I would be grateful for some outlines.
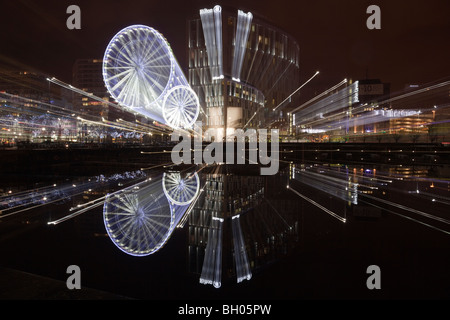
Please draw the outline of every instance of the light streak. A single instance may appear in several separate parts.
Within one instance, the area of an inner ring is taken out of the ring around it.
[[[212,284],[216,288],[221,287],[222,263],[222,235],[223,223],[224,219],[216,217],[211,217],[211,224],[208,231],[208,239],[201,275],[199,280],[201,284]]]
[[[297,191],[293,189],[289,186],[287,186],[288,189],[296,194],[305,200],[322,210],[340,221],[345,223],[346,221],[346,219],[342,217],[328,209],[324,207],[318,203],[311,199],[305,196]]]
[[[296,93],[308,83],[319,74],[319,71],[315,71],[317,72],[305,82],[292,93],[284,100],[273,109],[273,111],[277,111],[275,110],[277,109]]]
[[[444,218],[438,217],[428,213],[412,208],[396,203],[386,200],[371,196],[366,194],[360,193],[360,195],[366,197],[370,199],[373,199],[392,206],[423,216],[432,219],[446,224],[450,224],[450,220]]]
[[[240,221],[240,215],[233,215],[232,218],[232,232],[234,248],[234,256],[236,269],[237,283],[239,283],[245,280],[250,280],[252,276],[251,268],[250,267],[246,249],[244,239],[242,232]]]
[[[237,24],[235,36],[234,53],[234,58],[232,64],[232,80],[240,82],[240,76],[245,53],[246,51],[249,32],[253,16],[251,12],[245,13],[239,9],[238,11]]]

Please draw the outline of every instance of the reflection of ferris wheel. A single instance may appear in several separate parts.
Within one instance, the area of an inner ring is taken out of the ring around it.
[[[129,254],[137,256],[142,256],[149,255],[157,251],[165,244],[171,233],[174,220],[174,214],[172,210],[162,202],[161,197],[156,198],[153,195],[146,192],[131,190],[124,190],[119,193],[107,196],[104,206],[104,222],[108,234],[118,248]]]
[[[197,173],[192,174],[188,174],[183,178],[179,172],[172,172],[170,173],[164,173],[162,181],[164,193],[171,203],[182,206],[191,203],[198,193],[200,185],[199,178]]]
[[[171,48],[163,36],[152,28],[142,25],[134,25],[126,28],[117,33],[110,42],[105,52],[103,63],[103,79],[108,90],[114,99],[120,104],[142,114],[176,128],[181,127],[190,128],[198,116],[200,106],[196,94],[190,88],[188,83],[172,52]]]

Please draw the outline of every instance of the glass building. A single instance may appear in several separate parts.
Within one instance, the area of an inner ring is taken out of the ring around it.
[[[205,129],[214,128],[218,138],[232,134],[237,128],[270,128],[271,123],[277,122],[286,116],[282,112],[274,113],[273,109],[286,99],[299,85],[299,45],[292,37],[251,12],[246,13],[240,10],[216,6],[212,8],[201,9],[196,17],[188,21],[188,77],[190,85],[199,97],[201,108],[202,124]]]

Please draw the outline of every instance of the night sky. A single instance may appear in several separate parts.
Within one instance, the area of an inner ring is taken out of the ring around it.
[[[72,66],[76,58],[102,58],[107,45],[112,37],[123,28],[132,24],[145,24],[158,30],[167,38],[182,68],[186,71],[186,21],[202,8],[211,8],[217,4],[231,6],[258,14],[293,36],[300,45],[300,80],[305,81],[319,69],[320,75],[308,85],[319,93],[346,78],[363,79],[367,76],[391,83],[391,92],[402,90],[407,83],[424,84],[450,76],[450,46],[449,42],[450,26],[450,0],[375,1],[361,0],[320,0],[314,1],[290,0],[262,1],[250,0],[207,1],[197,0],[175,1],[130,0],[126,1],[59,1],[6,1],[1,4],[0,31],[2,35],[0,62],[23,69],[34,69],[72,84]],[[69,30],[66,26],[67,15],[66,10],[71,3],[81,7],[81,30]],[[369,30],[366,26],[367,15],[366,10],[371,3],[381,7],[381,30]]]

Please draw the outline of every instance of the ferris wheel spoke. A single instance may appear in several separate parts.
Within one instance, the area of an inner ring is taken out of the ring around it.
[[[146,227],[149,232],[148,233],[151,238],[152,236],[153,242],[158,242],[158,239],[160,239],[165,235],[152,224],[146,224]]]
[[[120,218],[113,220],[115,221],[110,222],[109,225],[111,227],[116,227],[118,225],[122,226],[123,225],[128,225],[128,223],[133,219],[131,219],[128,217],[122,217],[124,218]]]
[[[178,126],[179,124],[179,115],[176,113],[173,114],[173,115],[168,118],[169,123],[170,123],[175,126]]]
[[[171,119],[176,115],[177,111],[176,109],[171,109],[173,110],[168,110],[167,113],[167,117]]]
[[[115,57],[111,56],[109,56],[108,55],[107,60],[112,60],[117,62],[121,65],[125,65],[120,67],[128,68],[133,64],[130,62],[124,61],[123,59],[119,59]],[[110,67],[106,67],[107,70],[114,68],[116,67],[114,67],[108,66]]]
[[[134,56],[133,55],[129,50],[128,46],[127,45],[122,43],[122,50],[117,50],[118,57],[123,58],[120,60],[124,61],[122,60],[127,60],[131,67],[132,66],[134,65],[134,61],[130,58]],[[127,51],[128,56],[123,51],[124,48],[126,52]]]
[[[120,213],[126,215],[132,214],[132,208],[125,206],[127,205],[123,206],[122,205],[118,203],[114,205],[116,206],[115,207],[119,208],[117,209],[122,209],[122,210],[127,213],[122,213],[124,212]]]
[[[121,216],[132,216],[135,214],[131,212],[112,212],[111,211],[110,215]],[[128,211],[128,209],[126,210]]]
[[[160,84],[160,80],[161,81],[165,83],[170,79],[166,75],[158,71],[159,72],[148,70],[147,69],[143,75],[143,77],[151,84],[152,88],[156,86],[162,93],[164,91],[165,87]]]
[[[156,39],[152,39],[150,43],[148,44],[143,52],[142,57],[143,55],[143,60],[148,61],[151,59],[152,59],[152,57],[160,52],[160,47],[161,47],[158,43]]]
[[[165,87],[164,87],[157,81],[149,75],[146,73],[144,73],[144,75],[148,81],[152,84],[151,88],[155,87],[161,91],[162,92],[164,91]]]
[[[169,57],[165,55],[161,55],[155,58],[151,59],[149,59],[145,64],[144,62],[143,67],[154,67],[168,65],[170,66],[172,63],[172,59]]]
[[[127,73],[122,79],[118,81],[116,85],[111,89],[113,92],[117,89],[124,84],[124,82],[128,80],[132,75],[131,71],[130,73]]]
[[[124,69],[129,72],[132,70],[128,67],[130,66],[116,66],[112,67],[107,67],[107,70],[122,70]],[[111,78],[108,78],[108,80],[111,80]]]

